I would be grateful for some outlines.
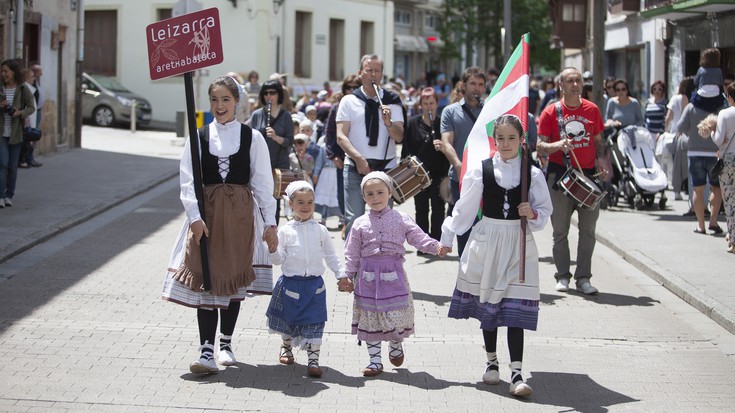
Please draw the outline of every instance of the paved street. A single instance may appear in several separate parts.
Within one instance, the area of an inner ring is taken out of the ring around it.
[[[725,253],[723,239],[692,234],[693,222],[681,218],[686,201],[670,201],[669,211],[634,212],[624,208],[601,214],[593,281],[602,293],[593,297],[554,291],[550,227],[536,235],[541,261],[542,297],[539,331],[527,333],[523,372],[535,394],[527,401],[508,396],[508,355],[502,328],[498,348],[503,383],[494,387],[481,383],[485,357],[478,322],[453,320],[446,317],[456,272],[456,252],[445,259],[419,257],[411,247],[406,262],[416,305],[416,335],[406,342],[406,363],[370,380],[359,375],[367,360],[367,351],[349,333],[352,296],[338,292],[332,274],[327,274],[329,318],[320,360],[326,371],[322,379],[305,378],[306,353],[297,352],[295,366],[278,365],[279,337],[268,334],[264,315],[269,297],[255,296],[244,301],[233,344],[240,363],[208,378],[190,375],[187,365],[199,355],[195,311],[159,299],[159,292],[171,247],[183,218],[175,179],[181,147],[171,133],[109,130],[84,126],[84,150],[72,150],[42,158],[45,167],[20,171],[15,207],[0,211],[0,344],[6,355],[0,363],[5,381],[0,390],[0,411],[150,411],[155,412],[268,411],[342,412],[348,409],[445,412],[480,411],[596,412],[619,411],[650,412],[735,411],[735,336],[725,328],[733,323],[732,255]],[[342,249],[338,231],[334,231],[335,246]],[[411,202],[398,208],[413,214]]]

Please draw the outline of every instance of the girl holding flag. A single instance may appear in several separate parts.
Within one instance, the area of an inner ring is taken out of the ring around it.
[[[537,330],[539,297],[538,253],[532,233],[526,234],[525,283],[519,279],[520,248],[521,236],[520,225],[521,217],[526,217],[531,231],[538,231],[544,228],[552,212],[550,196],[543,174],[538,168],[531,166],[523,172],[519,153],[524,133],[519,117],[505,114],[494,120],[494,139],[497,151],[491,158],[483,160],[480,164],[469,165],[462,181],[462,196],[456,204],[451,217],[446,218],[442,227],[442,244],[451,248],[454,235],[463,233],[472,227],[467,247],[461,256],[457,280],[449,311],[449,317],[460,319],[474,318],[480,321],[487,354],[487,362],[483,380],[487,384],[499,384],[499,364],[496,354],[497,328],[503,326],[508,328],[507,336],[511,364],[510,393],[517,396],[530,396],[532,389],[522,378],[521,373],[524,344],[524,330]],[[525,172],[530,177],[526,188],[521,188],[521,175]],[[528,202],[521,202],[521,191],[528,191]],[[481,220],[473,226],[479,210],[482,214]]]

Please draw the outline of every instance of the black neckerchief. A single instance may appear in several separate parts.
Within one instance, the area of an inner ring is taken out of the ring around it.
[[[368,146],[377,146],[378,141],[379,121],[381,117],[379,112],[380,106],[378,102],[365,95],[361,87],[352,92],[354,96],[365,103],[365,115],[366,135],[369,139]],[[401,104],[401,100],[396,93],[383,89],[382,101],[384,105],[397,104]]]

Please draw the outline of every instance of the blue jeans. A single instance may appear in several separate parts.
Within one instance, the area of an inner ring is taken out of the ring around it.
[[[9,143],[10,137],[2,137],[0,144],[0,198],[13,198],[15,190],[17,177],[17,171],[21,147],[21,144],[10,145]]]

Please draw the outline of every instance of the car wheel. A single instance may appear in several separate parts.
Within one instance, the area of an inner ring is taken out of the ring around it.
[[[93,120],[95,125],[103,127],[109,127],[114,123],[115,119],[112,109],[106,106],[100,106],[95,109],[93,115]]]

